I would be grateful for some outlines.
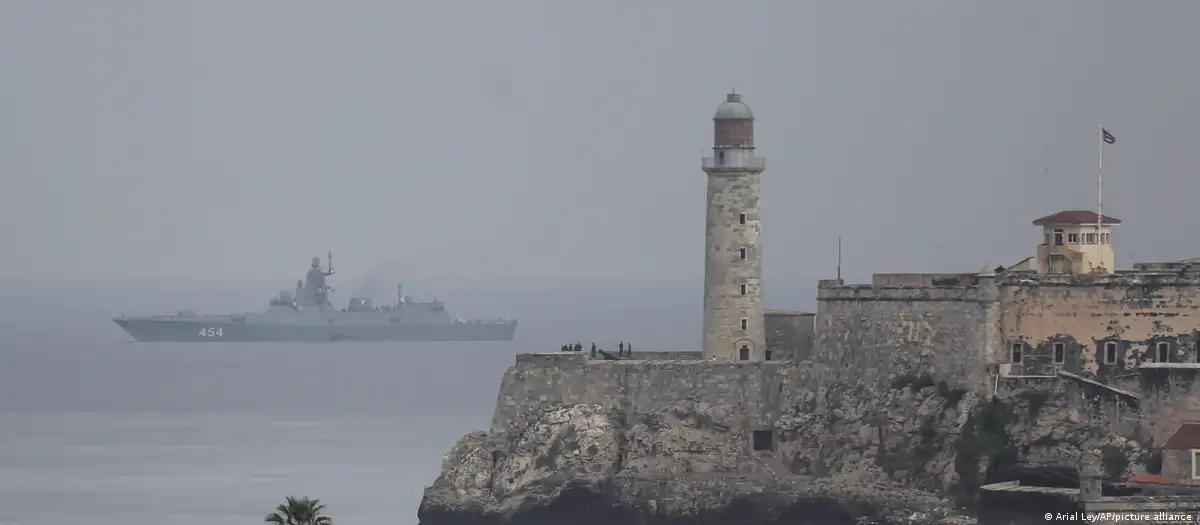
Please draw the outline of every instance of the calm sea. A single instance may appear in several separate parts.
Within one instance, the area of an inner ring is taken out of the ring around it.
[[[0,525],[88,525],[257,523],[287,495],[319,497],[338,523],[361,525],[408,525],[417,523],[415,514],[423,488],[438,474],[441,457],[463,433],[487,427],[501,376],[517,352],[557,348],[570,340],[612,346],[627,339],[642,348],[675,349],[694,347],[699,338],[700,292],[692,283],[644,283],[626,287],[603,283],[526,283],[490,287],[447,287],[440,297],[454,314],[465,316],[511,315],[522,320],[514,343],[354,344],[136,344],[107,319],[122,312],[151,313],[189,307],[205,312],[261,310],[276,287],[269,283],[116,283],[73,282],[0,285]],[[784,306],[808,306],[813,301],[805,286],[791,286],[793,302],[778,294]]]

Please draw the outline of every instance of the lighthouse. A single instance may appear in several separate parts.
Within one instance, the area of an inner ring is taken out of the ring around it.
[[[762,361],[765,349],[765,336],[763,302],[760,203],[760,179],[765,167],[764,158],[755,156],[753,112],[739,94],[730,92],[713,117],[714,133],[712,156],[703,158],[702,167],[707,175],[707,190],[703,335],[702,350],[704,358],[723,361]]]

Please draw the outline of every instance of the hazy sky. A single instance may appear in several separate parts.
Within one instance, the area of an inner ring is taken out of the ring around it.
[[[1200,141],[1200,40],[1195,31],[1200,1],[719,1],[715,0],[495,1],[123,1],[7,0],[0,4],[0,221],[7,273],[46,277],[165,276],[298,278],[311,256],[333,250],[339,270],[360,274],[385,263],[411,275],[515,279],[546,277],[660,278],[702,276],[705,180],[699,164],[711,142],[711,114],[733,85],[756,111],[759,152],[768,162],[762,190],[767,280],[833,273],[837,235],[844,236],[845,271],[972,271],[1032,256],[1041,234],[1029,221],[1054,210],[1095,207],[1099,124],[1118,137],[1105,153],[1105,211],[1126,221],[1116,235],[1119,263],[1199,256],[1196,158]]]

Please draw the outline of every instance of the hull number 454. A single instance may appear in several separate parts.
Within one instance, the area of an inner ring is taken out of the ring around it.
[[[199,332],[199,336],[204,337],[223,337],[223,329],[218,327],[218,328],[210,328],[202,328]]]

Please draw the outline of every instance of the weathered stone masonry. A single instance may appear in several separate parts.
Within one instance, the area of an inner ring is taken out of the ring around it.
[[[1200,281],[1186,277],[1141,272],[1125,274],[1032,280],[1015,277],[1003,288],[1000,298],[1006,351],[997,361],[1011,364],[1013,375],[1048,375],[1059,369],[1090,374],[1104,381],[1135,373],[1146,363],[1197,363],[1197,331],[1200,327]]]
[[[764,315],[764,324],[766,332],[766,349],[765,360],[772,361],[803,361],[812,359],[812,352],[815,334],[815,313],[789,310],[765,310]]]
[[[760,182],[765,166],[762,158],[755,155],[752,112],[737,93],[730,93],[714,114],[713,156],[702,159],[702,166],[708,177],[705,238],[705,269],[702,348],[705,358],[724,360],[759,361],[765,359],[766,342],[763,312],[762,265],[762,230],[760,210]]]
[[[998,274],[877,274],[870,285],[846,285],[826,280],[819,287],[815,361],[852,368],[867,377],[882,378],[895,369],[928,370],[958,378],[980,390],[988,387],[987,376],[1053,376],[1060,370],[1114,383],[1147,368],[1188,368],[1188,363],[1197,363],[1200,323],[1200,279],[1184,271],[1153,265],[1110,274],[1050,275],[1027,272],[1005,272]]]
[[[997,323],[997,289],[992,279],[973,276],[903,274],[909,279],[903,280],[896,274],[878,274],[873,285],[846,285],[824,280],[819,287],[814,360],[842,370],[848,378],[878,382],[888,381],[899,372],[924,370],[946,379],[983,389],[988,352],[998,344]]]
[[[682,401],[701,406],[701,411],[719,410],[723,416],[718,418],[749,446],[749,431],[772,429],[782,407],[795,402],[791,397],[805,390],[799,386],[811,384],[810,369],[797,367],[789,363],[743,362],[713,362],[704,360],[626,361],[592,360],[585,353],[519,354],[516,365],[508,370],[503,378],[492,424],[493,433],[522,427],[513,423],[524,414],[538,414],[543,406],[549,404],[575,405],[596,404],[607,410],[623,411],[631,418],[640,413],[661,411],[675,406]],[[735,462],[726,465],[733,469]]]

